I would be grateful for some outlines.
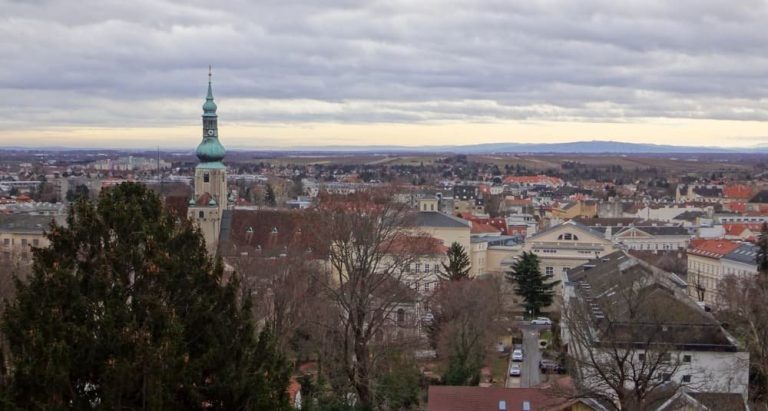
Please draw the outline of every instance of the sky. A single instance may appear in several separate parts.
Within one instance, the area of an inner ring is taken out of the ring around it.
[[[126,148],[194,148],[201,139],[201,107],[206,91],[209,65],[213,65],[213,88],[218,106],[220,138],[226,147],[267,148],[337,145],[460,145],[496,142],[536,143],[601,140],[697,146],[747,147],[768,144],[768,0],[524,0],[306,0],[132,0],[0,0],[0,102],[0,146]]]

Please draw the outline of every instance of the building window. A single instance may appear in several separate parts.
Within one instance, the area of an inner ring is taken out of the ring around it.
[[[430,271],[430,265],[425,263],[424,266],[424,273],[429,273]]]
[[[210,177],[209,173],[204,173],[203,177],[203,181],[206,183],[208,183],[210,181]]]
[[[578,236],[575,235],[571,233],[563,233],[565,234],[561,234],[558,238],[559,241],[577,241],[579,240]]]
[[[691,381],[691,375],[684,375],[682,378],[682,382],[685,383],[690,383]]]
[[[421,264],[420,263],[416,263],[415,266],[415,273],[420,273],[421,268]]]
[[[683,362],[686,363],[690,363],[692,359],[691,355],[684,355],[683,358]]]
[[[669,373],[662,373],[661,378],[661,380],[667,382],[671,380],[671,374]]]
[[[204,211],[199,211],[199,218],[204,218]]]
[[[554,274],[554,267],[548,267],[550,266],[546,267],[545,268],[545,274],[548,276],[553,276]]]
[[[6,246],[10,245],[10,240],[9,238],[5,238],[3,241],[3,244]]]
[[[409,264],[405,264],[404,267],[404,272],[406,273],[410,273],[411,269],[411,265]]]
[[[664,363],[668,363],[672,361],[671,353],[663,353],[661,356],[660,362]]]
[[[639,355],[638,353],[638,359],[640,362],[644,362],[645,360],[645,355],[644,353],[640,353]]]
[[[33,239],[33,246],[37,247],[38,245],[39,247],[39,239]]]
[[[405,320],[405,313],[404,309],[401,308],[397,310],[397,315],[396,313],[397,319],[397,323],[402,326],[404,324]]]
[[[430,290],[430,284],[429,282],[425,282],[424,287],[424,292],[429,292]]]
[[[571,267],[562,267],[562,271],[564,274],[567,273],[570,268]]]

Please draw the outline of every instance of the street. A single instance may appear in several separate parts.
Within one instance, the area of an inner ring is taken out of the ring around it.
[[[543,325],[531,325],[527,323],[519,325],[523,336],[523,363],[513,363],[511,353],[507,369],[507,380],[505,385],[508,389],[517,387],[526,388],[535,386],[539,384],[541,380],[541,374],[538,366],[542,357],[538,342],[539,338],[539,332],[549,328],[549,326]],[[513,364],[518,364],[521,369],[521,377],[509,377],[509,370]]]

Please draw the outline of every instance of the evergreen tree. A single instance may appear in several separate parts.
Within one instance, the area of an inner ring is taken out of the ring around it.
[[[276,199],[273,187],[269,184],[267,184],[264,199],[266,205],[272,207],[276,206]]]
[[[528,253],[524,252],[521,257],[512,267],[512,271],[507,273],[506,277],[511,282],[516,284],[515,293],[524,299],[524,307],[526,312],[534,316],[541,314],[541,309],[552,304],[554,297],[554,288],[560,281],[545,282],[545,277],[540,271],[538,257],[533,253]]]
[[[462,245],[457,242],[453,242],[447,251],[448,260],[448,264],[442,263],[444,269],[444,273],[438,273],[439,279],[444,280],[457,281],[469,278],[469,272],[471,264],[470,259]]]
[[[1,322],[11,356],[11,377],[7,388],[9,401],[21,409],[147,409],[180,410],[208,408],[254,410],[288,408],[285,392],[290,372],[268,328],[257,335],[247,299],[242,299],[237,275],[224,279],[221,261],[208,257],[202,235],[186,220],[179,220],[163,209],[159,198],[142,184],[125,183],[100,193],[97,206],[81,197],[69,210],[66,227],[52,225],[49,233],[50,247],[35,250],[33,272],[28,282],[16,281],[17,297],[7,305]]]

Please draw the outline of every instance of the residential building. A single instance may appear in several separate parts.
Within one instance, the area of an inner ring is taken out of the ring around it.
[[[692,241],[687,251],[688,259],[688,294],[697,301],[706,306],[712,307],[716,304],[718,293],[718,286],[724,275],[721,259],[730,253],[737,250],[741,245],[735,241],[724,240],[698,239]]]
[[[469,222],[460,218],[438,212],[428,211],[418,211],[415,217],[415,229],[420,232],[436,238],[442,241],[445,246],[449,247],[453,242],[457,242],[462,245],[469,255],[471,249],[470,238],[471,227]],[[474,266],[469,273],[473,276],[478,274]]]
[[[687,228],[677,226],[634,226],[630,227],[620,228],[612,233],[607,233],[614,243],[623,248],[634,250],[674,250],[687,248],[692,237]]]
[[[568,221],[526,238],[524,251],[532,252],[539,257],[541,273],[552,276],[559,276],[570,269],[585,263],[591,259],[611,253],[618,250],[610,239],[606,239],[604,233],[573,221]]]
[[[752,244],[742,243],[736,249],[725,255],[721,258],[722,270],[722,274],[724,277],[729,275],[742,276],[758,275],[759,271],[757,260],[759,251],[759,247]]]
[[[577,372],[582,384],[599,390],[603,381],[595,377],[595,363],[600,363],[602,357],[615,354],[618,348],[620,355],[628,354],[631,367],[641,368],[649,351],[664,358],[649,377],[676,383],[682,383],[698,392],[715,393],[735,393],[747,399],[749,376],[749,355],[729,333],[708,313],[687,296],[684,290],[673,280],[672,276],[622,252],[615,252],[601,257],[568,272],[564,277],[564,303],[572,316],[584,314],[583,322],[570,321],[560,329],[570,355],[579,359]],[[575,327],[590,327],[591,333],[575,333]],[[598,358],[596,362],[586,358]]]
[[[60,225],[66,223],[65,219],[63,215],[54,216],[23,214],[0,214],[0,251],[1,255],[5,260],[9,259],[25,261],[31,261],[32,255],[31,251],[33,247],[48,247],[49,241],[44,232],[49,229],[51,222],[55,222]]]

